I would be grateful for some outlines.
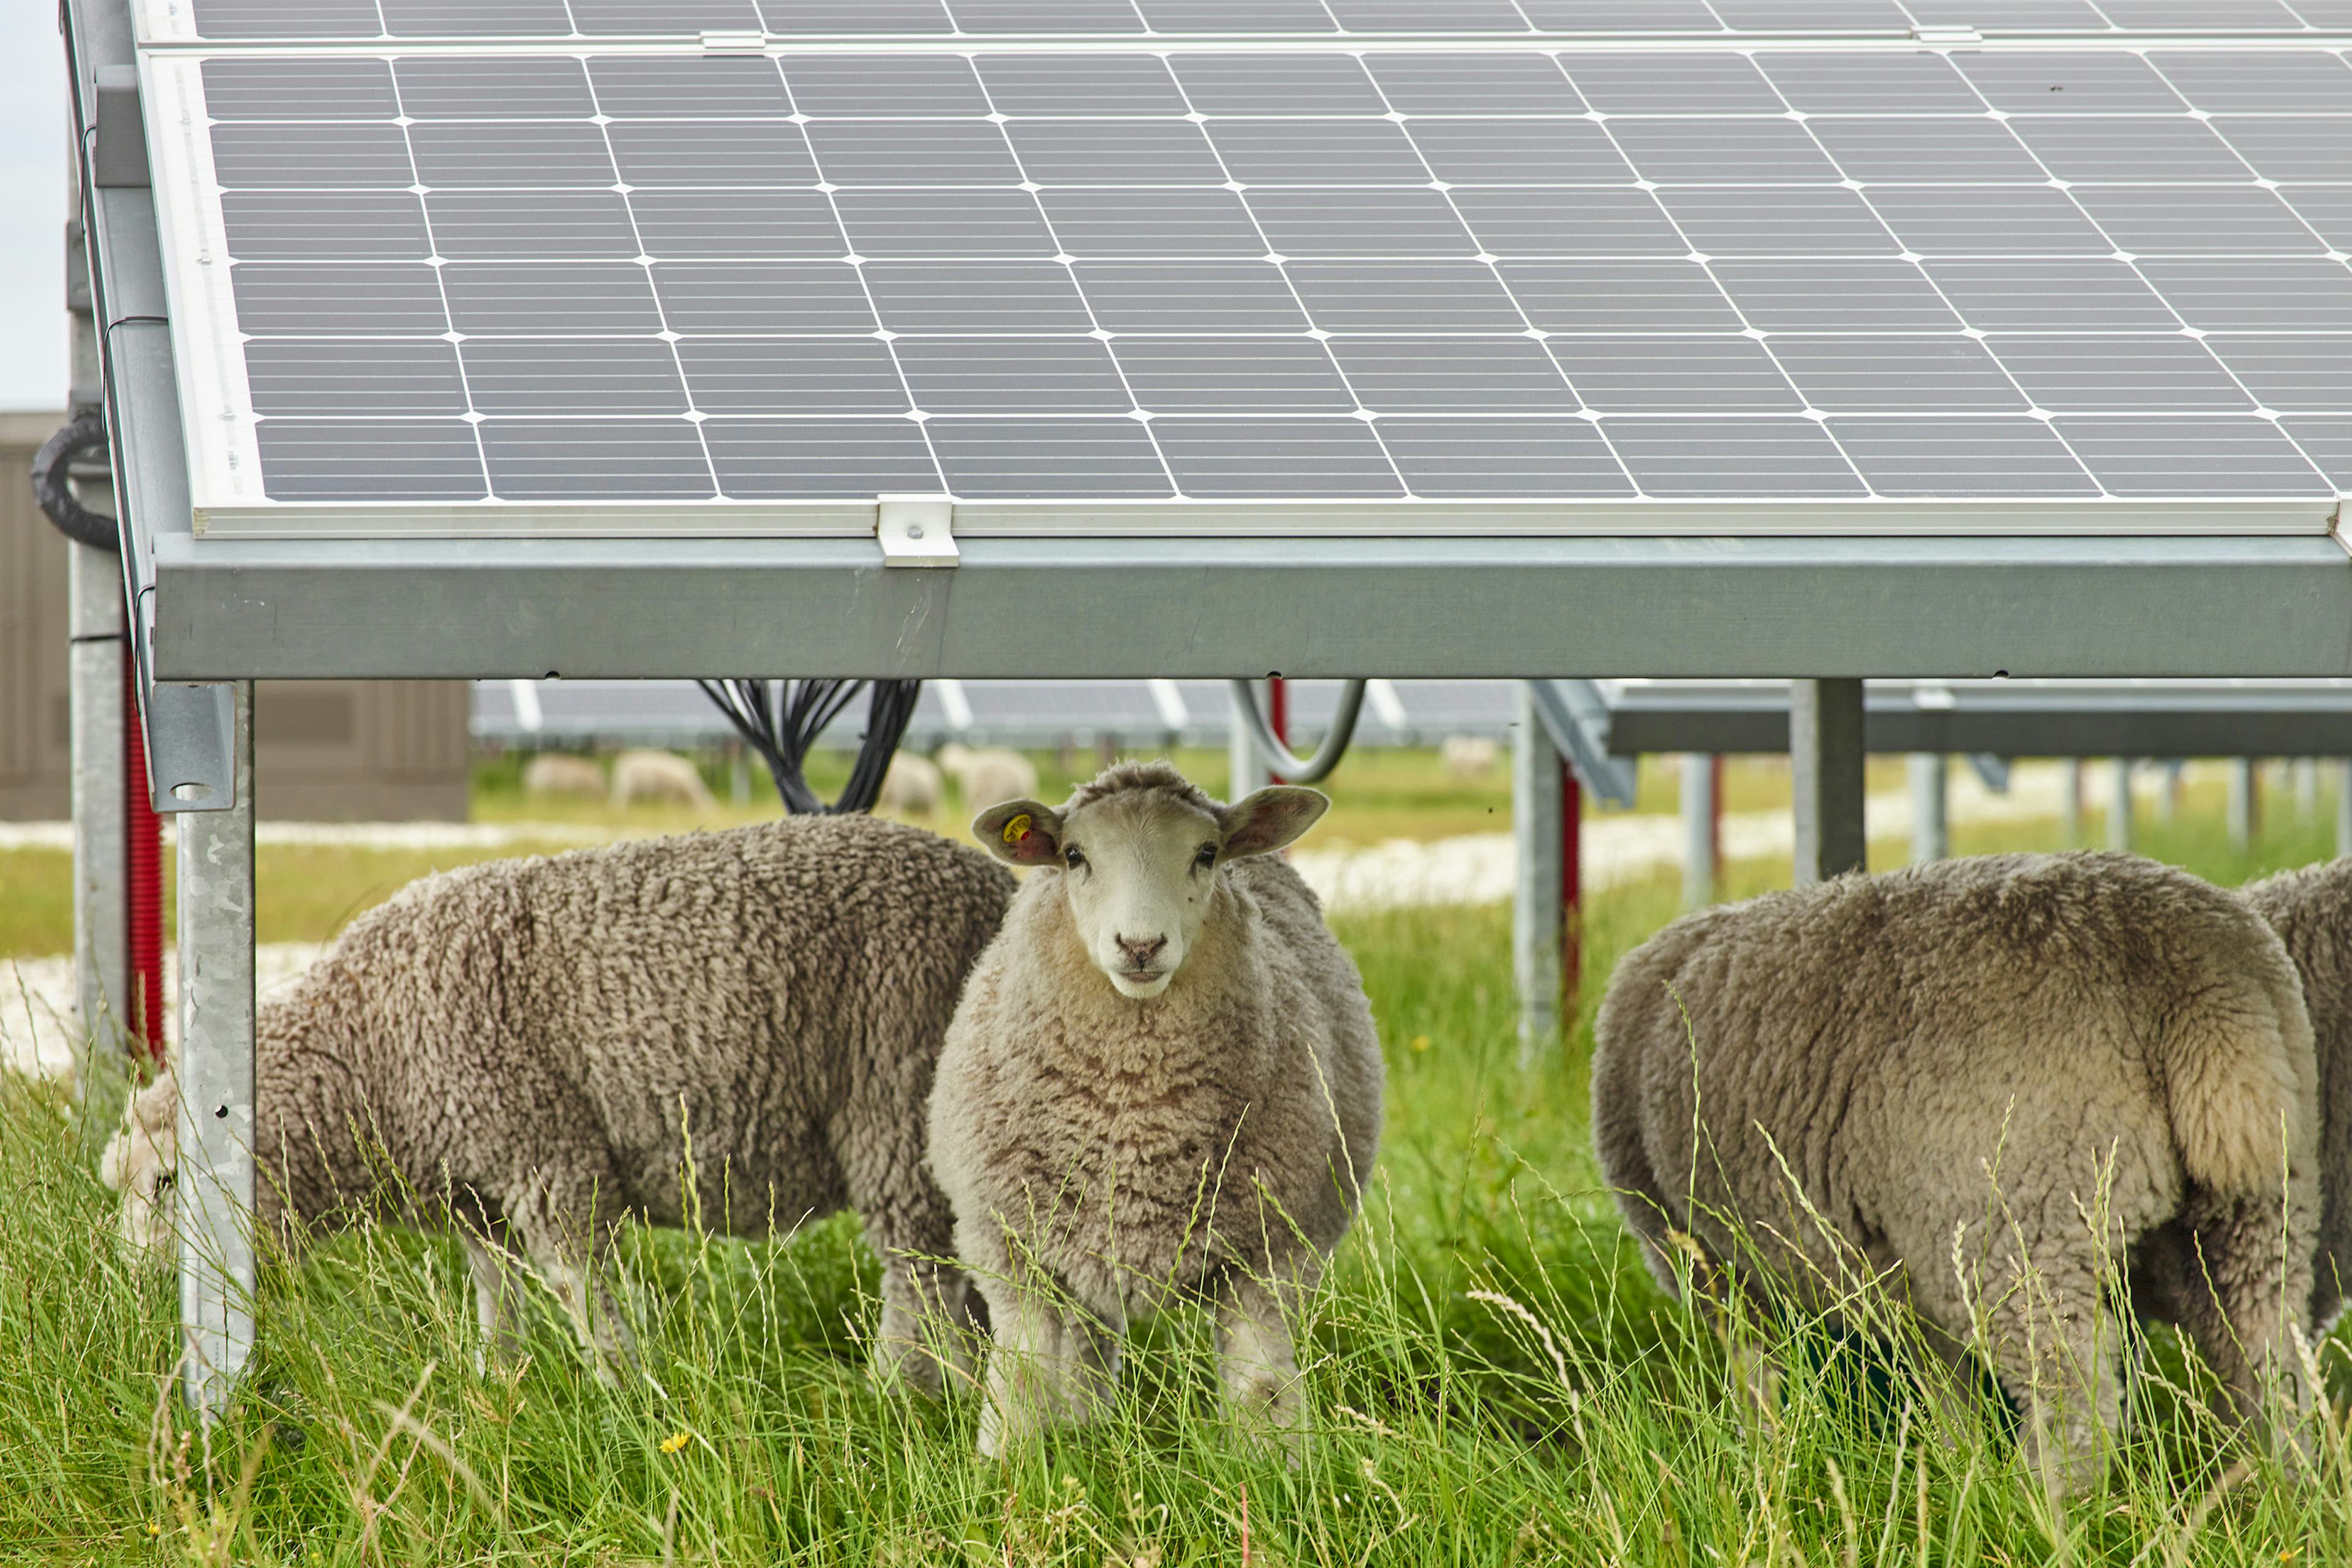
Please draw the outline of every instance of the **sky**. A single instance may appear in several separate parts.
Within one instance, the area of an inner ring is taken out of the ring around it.
[[[67,338],[63,294],[63,226],[65,216],[66,98],[62,44],[57,29],[56,0],[0,0],[0,410],[62,409],[68,381]]]

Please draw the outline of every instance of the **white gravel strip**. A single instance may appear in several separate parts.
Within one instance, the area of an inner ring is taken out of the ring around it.
[[[1428,841],[1397,839],[1372,847],[1297,850],[1292,862],[1331,910],[1341,912],[1507,900],[1513,892],[1516,855],[1507,832]],[[47,1075],[69,1073],[73,980],[70,956],[0,961],[0,1067]],[[262,824],[259,839],[268,844],[330,844],[383,848],[500,847],[527,843],[601,842],[626,836],[624,830],[559,824]],[[1605,889],[1678,863],[1683,842],[1678,819],[1664,816],[1595,815],[1584,826],[1583,861],[1587,888]],[[1954,824],[2045,819],[2057,815],[2065,777],[2061,767],[2044,764],[2016,769],[2008,794],[1993,795],[1966,770],[1954,770],[1948,809]],[[1730,861],[1790,854],[1794,832],[1786,811],[1728,814],[1722,822],[1723,852]],[[265,994],[292,981],[321,951],[316,943],[274,943],[257,949],[258,981]],[[68,823],[0,824],[0,848],[71,848]],[[1872,796],[1866,808],[1873,838],[1907,836],[1912,815],[1907,793]],[[175,981],[173,960],[167,952],[164,982],[167,1026]]]

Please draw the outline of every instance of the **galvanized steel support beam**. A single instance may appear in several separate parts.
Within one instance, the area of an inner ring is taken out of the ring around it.
[[[178,1179],[184,1392],[190,1403],[210,1422],[225,1410],[254,1342],[254,1059],[256,1016],[252,683],[240,681],[230,685],[232,801],[227,808],[179,815],[177,900],[180,1122]]]
[[[2116,757],[2112,763],[2110,799],[2105,821],[2105,842],[2108,849],[2129,852],[2134,845],[2134,803],[2132,781],[2133,760],[2126,757]]]
[[[1910,860],[1915,865],[1926,864],[1950,857],[1948,816],[1948,758],[1942,752],[1907,753],[1907,773],[1913,811]]]
[[[2336,763],[2336,853],[2338,857],[2352,856],[2352,761],[2340,761]]]
[[[92,1068],[121,1062],[126,1036],[134,1020],[130,1004],[125,798],[127,764],[123,729],[126,649],[121,565],[115,556],[78,543],[68,545],[70,810],[74,825],[73,915],[77,1005],[81,1034],[76,1048],[89,1052],[77,1073],[77,1085],[86,1093],[96,1082]]]
[[[1519,682],[1516,690],[1516,719],[1513,732],[1513,825],[1517,862],[1513,931],[1514,973],[1519,1005],[1519,1060],[1522,1068],[1532,1067],[1559,1034],[1563,982],[1564,763],[1538,714],[1532,683]]]
[[[1859,678],[1796,680],[1791,683],[1790,728],[1795,847],[1794,880],[1800,887],[1864,868],[1866,862],[1864,684]]]
[[[2250,849],[2259,832],[2260,814],[2260,784],[2259,763],[2253,757],[2232,759],[2228,778],[2227,819],[2232,845],[2242,850]]]
[[[1696,909],[1715,900],[1719,884],[1721,855],[1719,824],[1721,808],[1719,757],[1710,752],[1682,753],[1677,762],[1684,846],[1683,908]]]

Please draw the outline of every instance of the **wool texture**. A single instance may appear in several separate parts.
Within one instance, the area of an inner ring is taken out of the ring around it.
[[[2352,1280],[2352,858],[2341,858],[2264,879],[2243,889],[2243,896],[2280,936],[2297,971],[2315,1041],[2321,1205],[2311,1316],[2315,1332],[2325,1332],[2342,1316]]]
[[[256,1073],[261,1219],[339,1222],[369,1206],[414,1222],[447,1223],[526,1256],[560,1289],[623,1215],[676,1226],[692,1211],[709,1229],[759,1237],[851,1206],[886,1263],[886,1331],[902,1331],[920,1296],[961,1298],[961,1279],[914,1260],[951,1255],[951,1215],[925,1163],[925,1110],[940,1043],[967,973],[1000,924],[1014,879],[984,856],[927,832],[860,816],[823,816],[471,867],[421,880],[353,922],[332,951],[259,1015]]]
[[[1281,1305],[1316,1279],[1356,1214],[1380,1138],[1382,1067],[1376,1030],[1355,966],[1326,926],[1318,900],[1286,862],[1268,854],[1218,866],[1199,938],[1165,992],[1146,1001],[1123,996],[1087,956],[1063,894],[1064,869],[1047,866],[1026,878],[998,935],[976,967],[942,1051],[931,1113],[931,1160],[956,1213],[957,1251],[988,1298],[1002,1354],[1007,1323],[1022,1321],[1021,1291],[1041,1291],[1072,1306],[1082,1322],[1064,1334],[1112,1333],[1178,1299],[1215,1301],[1229,1311],[1223,1337],[1235,1396],[1297,1410]],[[1088,809],[1190,812],[1213,837],[1220,807],[1163,765],[1122,765],[1078,791],[1062,815],[1071,821]],[[1115,1370],[1115,1351],[1087,1352]]]
[[[1684,917],[1629,955],[1616,970],[1596,1022],[1592,1116],[1601,1168],[1658,1279],[1675,1289],[1677,1235],[1705,1258],[1697,1277],[1738,1289],[1760,1268],[1797,1300],[1822,1303],[1870,1273],[1918,1312],[1929,1344],[1958,1364],[1981,1352],[2028,1419],[2028,1458],[2045,1447],[2072,1486],[2096,1477],[2101,1439],[2120,1420],[2116,1328],[2102,1299],[2102,1284],[2129,1278],[2137,1305],[2181,1322],[2247,1413],[2277,1381],[2295,1382],[2289,1331],[2306,1328],[2319,1196],[2313,1036],[2293,966],[2277,937],[2237,899],[2182,873],[2126,854],[1966,858],[1780,892]]]

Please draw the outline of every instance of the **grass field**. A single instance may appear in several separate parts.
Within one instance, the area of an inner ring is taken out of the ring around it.
[[[551,1319],[521,1368],[476,1373],[470,1295],[455,1247],[395,1230],[346,1234],[264,1274],[262,1348],[240,1404],[206,1443],[170,1396],[176,1303],[169,1280],[129,1267],[110,1247],[110,1211],[61,1092],[0,1078],[0,1558],[62,1563],[1108,1564],[2304,1564],[2352,1561],[2352,1470],[2338,1442],[2311,1480],[2292,1485],[2257,1458],[2242,1482],[2216,1486],[2238,1455],[2193,1395],[2196,1373],[2160,1335],[2132,1387],[2138,1418],[2106,1491],[2061,1510],[2015,1466],[1997,1407],[1959,1422],[1911,1397],[1885,1364],[1799,1322],[1769,1329],[1792,1370],[1769,1419],[1747,1402],[1706,1321],[1664,1298],[1639,1264],[1591,1166],[1583,1116],[1591,1008],[1614,958],[1673,915],[1676,886],[1664,876],[1597,896],[1587,915],[1591,974],[1575,1029],[1529,1073],[1517,1070],[1505,910],[1416,910],[1336,922],[1364,972],[1388,1053],[1390,1117],[1376,1187],[1302,1339],[1318,1431],[1297,1469],[1255,1452],[1217,1417],[1203,1321],[1178,1314],[1139,1335],[1117,1418],[1000,1467],[972,1459],[973,1400],[929,1403],[871,1391],[861,1371],[876,1275],[845,1218],[774,1245],[667,1232],[632,1238],[646,1321],[642,1374],[602,1386]],[[2149,850],[2223,880],[2326,853],[2332,834],[2281,812],[2252,856],[2236,855],[2204,802],[2147,837]],[[1734,868],[1734,896],[1773,884],[1785,869],[1760,863]]]

